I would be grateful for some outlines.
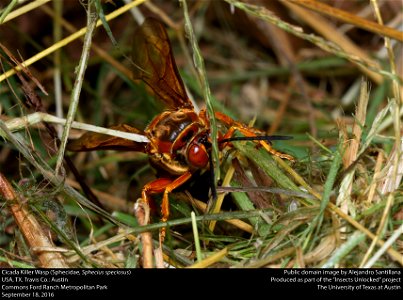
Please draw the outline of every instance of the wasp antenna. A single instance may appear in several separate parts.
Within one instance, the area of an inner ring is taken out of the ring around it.
[[[225,139],[220,140],[219,143],[222,143],[234,141],[267,141],[269,142],[275,140],[289,140],[294,138],[290,136],[272,135],[270,136],[266,136],[242,137],[233,137]]]

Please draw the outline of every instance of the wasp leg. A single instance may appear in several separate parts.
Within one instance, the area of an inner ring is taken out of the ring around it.
[[[161,208],[161,222],[167,222],[169,215],[169,201],[168,194],[191,178],[191,172],[186,172],[177,178],[173,180],[169,178],[160,178],[147,184],[143,187],[142,194],[142,198],[144,202],[149,203],[151,194],[156,194],[163,193]],[[164,240],[166,231],[165,226],[160,229],[159,238],[161,245]]]
[[[221,139],[226,139],[232,137],[235,131],[237,130],[247,137],[254,137],[263,133],[263,132],[254,128],[249,127],[241,123],[234,120],[228,116],[219,112],[215,113],[216,118],[226,125],[229,128],[225,135]],[[258,143],[264,147],[268,152],[275,156],[292,161],[293,162],[296,160],[290,155],[282,153],[276,150],[268,143],[264,141],[258,141]],[[228,144],[224,142],[223,147]]]

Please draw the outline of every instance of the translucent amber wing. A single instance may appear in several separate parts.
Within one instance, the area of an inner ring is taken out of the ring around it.
[[[133,72],[134,79],[142,79],[154,92],[170,109],[183,108],[194,108],[188,97],[176,65],[167,33],[164,26],[158,20],[148,17],[135,33],[133,43],[132,59],[134,63]]]
[[[67,144],[67,149],[71,151],[81,151],[104,150],[115,150],[134,151],[145,152],[145,148],[148,143],[137,142],[130,140],[126,139],[98,133],[91,132],[87,132],[77,139],[72,141]],[[124,124],[110,127],[112,129],[126,132],[139,134],[144,135],[142,131],[128,125]]]

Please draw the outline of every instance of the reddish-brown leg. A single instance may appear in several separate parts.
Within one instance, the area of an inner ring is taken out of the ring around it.
[[[234,120],[228,116],[219,112],[215,113],[216,118],[226,125],[229,128],[227,132],[221,139],[226,139],[232,137],[235,131],[238,130],[244,135],[248,137],[254,137],[262,134],[262,131],[247,126],[241,123]],[[289,160],[293,162],[296,160],[293,157],[287,154],[282,153],[276,150],[268,143],[264,141],[258,141],[260,145],[261,145],[270,153],[275,156]],[[225,142],[223,146],[227,145]]]
[[[142,194],[142,199],[148,204],[150,200],[150,195],[153,194],[163,193],[161,208],[161,222],[167,222],[169,215],[169,201],[168,194],[191,178],[191,172],[186,172],[177,178],[173,180],[169,178],[160,178],[147,184],[143,187]],[[161,228],[159,236],[161,245],[164,240],[166,229],[165,227]]]

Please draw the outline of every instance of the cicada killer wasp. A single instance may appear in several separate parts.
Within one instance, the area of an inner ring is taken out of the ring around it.
[[[110,127],[125,132],[141,134],[147,137],[150,142],[137,142],[107,135],[88,132],[78,139],[70,142],[67,150],[76,151],[105,150],[117,150],[140,151],[148,154],[151,165],[163,175],[143,187],[141,195],[143,202],[149,203],[151,194],[163,193],[161,208],[162,222],[168,221],[169,213],[169,203],[168,194],[188,181],[197,170],[210,168],[210,162],[209,156],[211,151],[210,124],[204,108],[198,114],[188,96],[176,65],[169,40],[164,25],[155,19],[148,17],[135,33],[132,59],[134,64],[133,73],[133,78],[142,80],[166,106],[166,110],[155,117],[143,131],[126,124]],[[279,152],[273,149],[262,131],[236,121],[222,113],[216,112],[215,117],[228,131],[219,135],[219,144],[221,148],[230,145],[231,138],[237,130],[244,135],[245,139],[254,140],[262,146],[273,155],[293,161],[294,157]],[[165,228],[159,232],[162,241],[165,235]],[[270,139],[283,139],[283,137],[274,136]]]

